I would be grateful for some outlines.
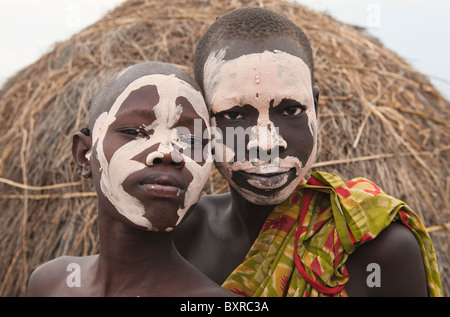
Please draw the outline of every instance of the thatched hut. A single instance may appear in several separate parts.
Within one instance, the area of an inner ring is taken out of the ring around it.
[[[449,250],[450,192],[450,103],[441,96],[424,76],[413,69],[402,59],[359,28],[339,22],[329,16],[312,11],[293,3],[271,0],[168,0],[164,2],[153,0],[128,0],[94,24],[62,43],[57,43],[51,51],[7,81],[0,92],[0,141],[2,148],[0,155],[0,211],[2,219],[0,233],[0,296],[24,296],[29,275],[39,264],[64,254],[83,255],[97,253],[96,200],[90,182],[82,179],[71,157],[70,147],[73,133],[87,124],[88,106],[93,95],[107,77],[123,67],[143,61],[156,60],[174,63],[192,73],[193,50],[198,37],[215,18],[236,7],[249,6],[262,6],[284,14],[305,30],[312,44],[316,66],[316,84],[322,89],[319,113],[321,128],[319,160],[315,168],[335,172],[347,179],[362,175],[371,179],[389,193],[404,200],[420,214],[435,244],[446,294],[450,294],[450,254]],[[214,171],[205,189],[206,194],[227,191],[227,186]]]

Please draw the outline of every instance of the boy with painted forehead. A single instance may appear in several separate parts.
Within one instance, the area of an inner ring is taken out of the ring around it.
[[[149,62],[132,66],[118,73],[100,91],[91,104],[89,128],[75,134],[73,138],[73,155],[85,178],[92,178],[97,191],[98,201],[98,226],[100,246],[99,254],[85,257],[62,256],[44,264],[34,271],[29,281],[28,296],[235,296],[231,292],[224,290],[182,258],[173,245],[173,231],[190,212],[197,201],[211,169],[212,161],[204,148],[203,135],[209,126],[209,115],[201,93],[194,80],[181,70],[171,65],[157,62]]]
[[[217,19],[200,39],[195,53],[195,77],[204,93],[206,103],[210,110],[212,126],[216,128],[213,150],[217,168],[230,185],[230,192],[222,195],[203,196],[196,208],[196,213],[179,228],[176,238],[177,247],[187,259],[224,288],[246,296],[441,296],[442,290],[433,246],[419,218],[402,202],[387,195],[368,179],[358,178],[345,182],[335,174],[314,172],[308,180],[304,179],[316,158],[318,125],[316,113],[320,90],[312,85],[314,81],[312,52],[307,37],[296,25],[281,15],[262,8],[245,8],[235,10]],[[246,136],[239,142],[240,133]]]

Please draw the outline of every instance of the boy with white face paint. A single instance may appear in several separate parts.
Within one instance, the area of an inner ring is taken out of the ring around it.
[[[247,54],[231,60],[224,60],[228,48],[224,48],[210,54],[204,66],[204,88],[206,100],[215,116],[212,122],[222,128],[226,125],[224,121],[241,121],[243,125],[250,123],[247,127],[256,132],[245,147],[233,149],[225,142],[214,146],[226,148],[221,152],[248,151],[252,148],[256,148],[258,153],[277,150],[277,154],[282,154],[275,159],[266,162],[257,157],[256,164],[250,160],[242,162],[235,157],[230,161],[216,157],[217,166],[233,188],[249,201],[261,205],[275,205],[282,202],[289,196],[311,166],[315,158],[317,139],[317,125],[310,73],[307,65],[298,57],[279,51]],[[273,122],[279,120],[276,112],[280,113],[290,121],[298,119],[303,111],[307,118],[309,154],[299,157],[296,152],[289,153],[292,145],[287,143],[289,131],[281,131]],[[256,120],[251,114],[247,115],[248,121],[244,120],[245,108],[247,104],[256,115]],[[230,112],[239,114],[242,118],[230,119]]]
[[[195,59],[195,77],[204,93],[206,103],[210,110],[212,126],[223,132],[213,145],[216,166],[230,186],[230,194],[203,196],[196,207],[196,213],[185,222],[176,233],[176,244],[182,255],[211,278],[233,292],[248,296],[421,296],[442,294],[433,246],[419,218],[402,202],[385,194],[373,182],[360,178],[345,182],[335,174],[314,172],[306,181],[307,175],[316,158],[318,130],[317,111],[319,89],[313,86],[314,81],[312,52],[305,34],[293,23],[283,16],[262,8],[242,8],[228,13],[216,20],[204,34],[197,45]],[[372,287],[368,282],[367,268],[370,263],[378,263],[383,277],[381,287]],[[225,131],[246,131],[244,146],[237,146],[234,134]],[[259,153],[278,153],[267,162]],[[202,244],[202,250],[192,247]]]
[[[203,139],[203,133],[209,126],[209,118],[205,103],[196,83],[185,73],[172,65],[156,62],[149,62],[132,66],[118,73],[99,92],[92,103],[89,128],[75,134],[73,141],[73,155],[85,178],[92,177],[98,194],[98,218],[100,249],[99,255],[81,257],[63,256],[42,265],[30,276],[28,296],[234,296],[234,294],[223,289],[197,270],[179,255],[173,244],[173,231],[190,212],[197,201],[211,169],[212,161]],[[202,151],[201,161],[194,160],[195,151]]]

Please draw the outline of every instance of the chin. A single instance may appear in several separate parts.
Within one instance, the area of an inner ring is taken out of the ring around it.
[[[292,193],[298,184],[297,179],[282,189],[277,190],[275,189],[267,192],[267,194],[258,194],[247,189],[237,186],[233,186],[236,191],[246,200],[254,204],[259,205],[277,205],[285,201]]]
[[[151,221],[151,218],[150,221],[153,224],[149,227],[145,229],[148,231],[155,232],[169,232],[173,231],[176,226],[177,226],[176,221],[169,220],[167,221],[162,220],[164,219],[159,219],[155,221]]]

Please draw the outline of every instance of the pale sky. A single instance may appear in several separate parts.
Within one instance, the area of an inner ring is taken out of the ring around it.
[[[101,18],[109,11],[124,1],[122,0],[0,0],[0,7],[0,79],[1,83],[17,71],[27,66],[52,49],[53,43],[64,41]]]
[[[450,1],[437,0],[298,0],[296,2],[329,14],[341,21],[366,27],[369,33],[377,37],[388,47],[406,59],[415,69],[428,76],[433,83],[446,97],[450,99]],[[123,0],[0,0],[0,84],[19,70],[27,66],[52,49],[53,44],[58,41],[64,41],[99,19],[112,9],[123,2]]]
[[[296,2],[306,5],[319,11],[324,12],[344,22],[365,27],[370,34],[378,38],[389,48],[403,57],[418,71],[428,76],[437,89],[448,99],[450,99],[450,1],[439,0],[317,0],[297,0]]]

